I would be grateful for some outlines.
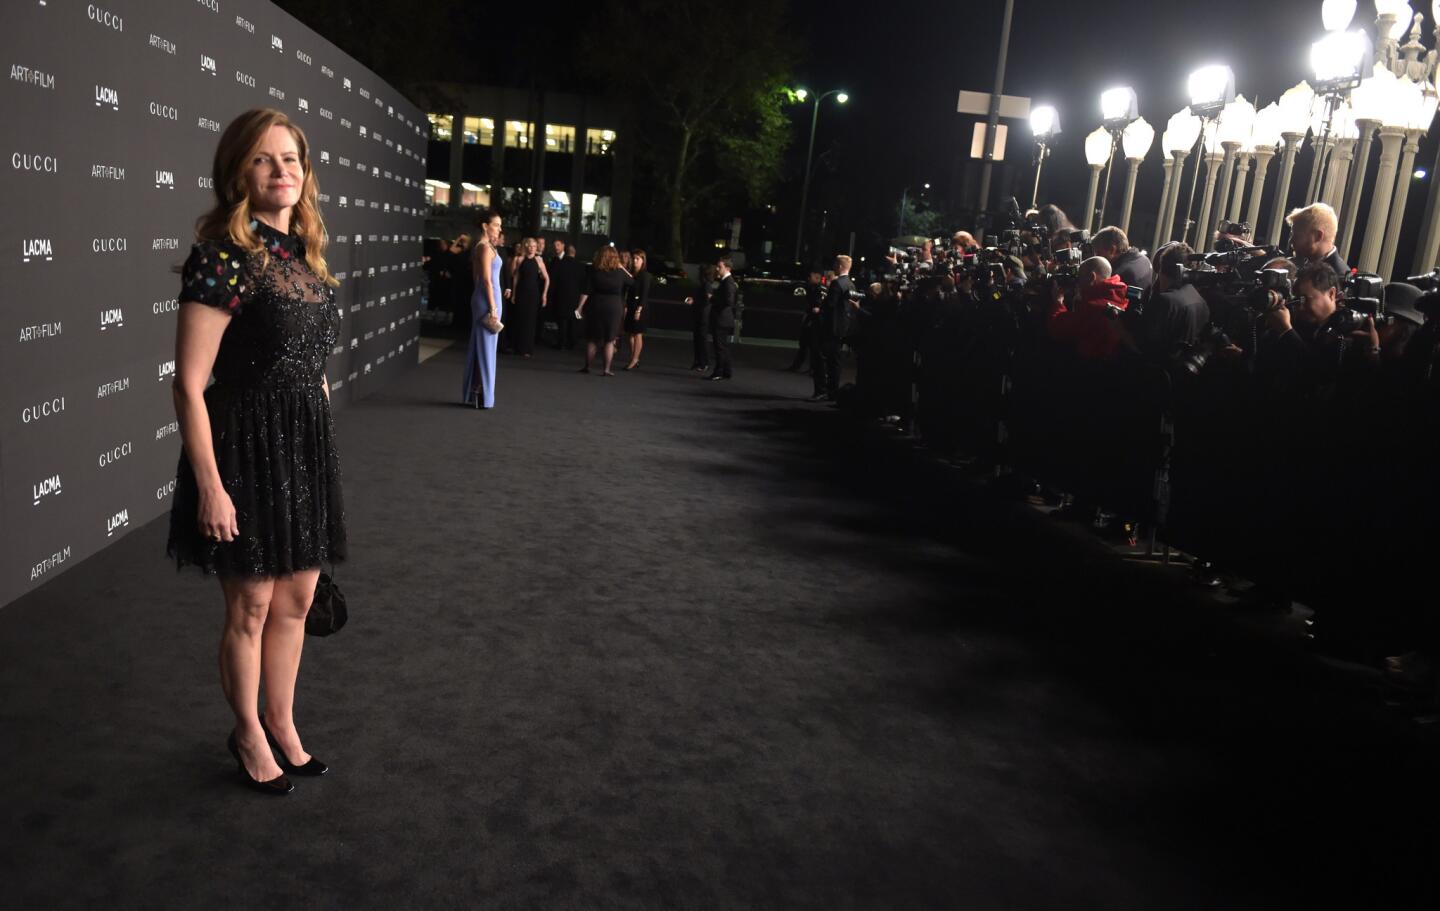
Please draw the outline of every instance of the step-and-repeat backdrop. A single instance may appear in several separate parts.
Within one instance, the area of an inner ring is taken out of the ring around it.
[[[256,106],[281,109],[307,133],[319,183],[343,328],[327,369],[336,405],[383,386],[417,359],[425,132],[424,116],[389,85],[266,0],[6,0],[0,42],[8,78],[0,89],[0,119],[4,123],[0,253],[0,605],[43,583],[169,508],[180,444],[171,395],[179,267],[189,253],[196,218],[212,205],[211,166],[219,135],[233,117]]]

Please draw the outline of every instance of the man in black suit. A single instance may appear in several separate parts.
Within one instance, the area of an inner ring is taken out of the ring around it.
[[[714,372],[707,378],[713,381],[732,379],[732,364],[730,348],[730,336],[736,324],[736,307],[738,296],[738,285],[731,272],[731,258],[726,254],[718,258],[716,265],[716,276],[718,284],[711,298],[709,319],[714,351]]]
[[[553,318],[557,324],[556,349],[569,349],[575,348],[575,323],[574,310],[578,304],[584,283],[584,265],[575,257],[573,247],[568,248],[562,239],[556,238],[553,243],[554,254],[548,266],[551,283],[549,298]]]
[[[816,319],[812,355],[814,391],[811,401],[834,400],[839,386],[840,375],[839,354],[842,340],[849,335],[853,320],[851,297],[854,286],[849,274],[852,263],[851,257],[842,254],[836,257],[834,267],[835,277],[831,281],[821,304],[812,314]]]

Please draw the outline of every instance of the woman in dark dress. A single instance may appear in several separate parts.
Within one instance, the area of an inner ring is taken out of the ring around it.
[[[511,301],[509,323],[516,352],[529,359],[533,354],[540,314],[548,295],[549,277],[543,261],[538,254],[538,243],[532,238],[525,238],[517,244],[517,253],[512,266],[514,288]]]
[[[624,328],[629,340],[630,352],[630,361],[625,370],[637,370],[643,347],[644,335],[646,326],[645,322],[653,276],[646,270],[646,252],[638,249],[631,252],[631,262],[632,285],[628,293]]]
[[[320,564],[346,557],[346,533],[325,363],[340,331],[333,289],[338,283],[324,262],[326,239],[305,135],[278,110],[250,110],[231,123],[221,137],[212,168],[217,205],[197,224],[198,240],[182,270],[174,395],[183,442],[167,550],[180,566],[195,565],[219,578],[227,608],[220,653],[221,685],[236,722],[227,744],[244,784],[268,794],[286,794],[293,788],[280,766],[296,775],[321,775],[328,768],[305,751],[294,723],[293,704],[307,612],[314,598]],[[258,708],[262,679],[265,692],[264,716]]]
[[[586,292],[582,295],[577,310],[584,322],[587,339],[585,363],[580,372],[589,373],[591,364],[598,350],[603,349],[603,376],[613,376],[612,366],[617,340],[620,334],[624,310],[623,298],[632,279],[621,266],[619,254],[613,246],[608,245],[600,248],[595,257]]]

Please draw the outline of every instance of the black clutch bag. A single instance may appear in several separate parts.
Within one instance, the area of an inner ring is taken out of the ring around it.
[[[307,635],[324,637],[335,633],[344,626],[348,618],[346,599],[342,591],[330,575],[322,571],[319,576],[313,601],[305,621],[305,631]]]

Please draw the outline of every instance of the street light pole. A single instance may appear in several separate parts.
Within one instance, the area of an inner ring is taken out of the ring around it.
[[[797,237],[795,247],[795,261],[801,261],[801,255],[804,225],[808,200],[808,191],[811,175],[811,167],[820,106],[821,102],[831,95],[839,95],[838,101],[843,104],[847,100],[847,96],[843,91],[835,89],[815,97],[812,112],[812,122],[807,153],[805,174],[802,186],[802,198],[797,221]]]
[[[1003,89],[1013,13],[1014,0],[1006,0],[1001,40],[997,62],[994,92],[991,97],[988,115],[984,154],[979,192],[979,214],[983,218],[988,211],[988,203],[998,127],[1000,103]]]

